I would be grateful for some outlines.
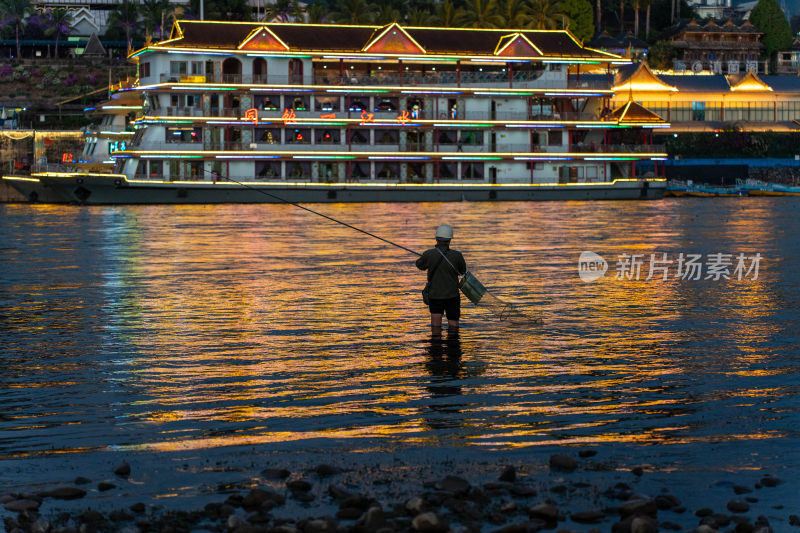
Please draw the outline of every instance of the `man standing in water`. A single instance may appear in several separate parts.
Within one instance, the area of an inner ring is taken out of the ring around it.
[[[466,264],[462,254],[455,250],[450,249],[449,245],[453,235],[453,228],[447,224],[442,224],[436,230],[435,236],[437,243],[435,247],[425,251],[416,262],[416,266],[421,270],[427,270],[429,283],[429,307],[431,315],[431,329],[433,335],[441,335],[443,314],[447,314],[449,334],[458,332],[460,313],[460,294],[458,284],[458,276],[466,271]]]

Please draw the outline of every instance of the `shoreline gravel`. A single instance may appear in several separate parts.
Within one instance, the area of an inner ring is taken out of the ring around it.
[[[736,481],[703,479],[687,480],[685,472],[662,471],[652,466],[619,467],[597,459],[597,450],[568,448],[536,462],[482,461],[478,463],[441,462],[436,465],[407,465],[396,459],[389,464],[347,463],[348,455],[341,455],[342,462],[323,463],[290,469],[271,461],[253,475],[248,469],[219,465],[217,481],[227,472],[231,481],[211,484],[194,506],[172,505],[168,494],[131,503],[131,499],[146,492],[136,480],[138,466],[135,453],[128,462],[117,464],[101,481],[79,476],[71,483],[59,483],[20,492],[0,490],[4,530],[14,533],[87,533],[113,531],[124,533],[173,532],[277,533],[418,532],[428,533],[463,532],[522,533],[540,531],[588,533],[647,533],[661,531],[761,533],[800,532],[800,497],[777,476],[750,470],[736,473]]]

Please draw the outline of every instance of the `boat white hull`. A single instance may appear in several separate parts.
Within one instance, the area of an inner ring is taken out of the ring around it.
[[[411,202],[494,201],[601,200],[638,199],[656,199],[662,197],[666,181],[620,180],[603,183],[529,185],[517,184],[450,183],[444,184],[336,183],[332,184],[312,183],[250,182],[243,184],[228,182],[193,182],[129,181],[120,176],[76,174],[68,176],[39,176],[41,189],[54,192],[57,199],[41,200],[55,203],[108,204],[184,204],[251,203]],[[10,183],[16,188],[24,186],[30,198],[31,181],[19,182],[10,177]]]

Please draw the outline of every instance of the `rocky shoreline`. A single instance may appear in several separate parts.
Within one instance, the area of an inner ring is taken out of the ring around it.
[[[326,464],[295,472],[282,468],[266,468],[248,482],[237,482],[217,487],[215,498],[196,510],[175,510],[163,505],[140,502],[104,511],[93,508],[92,497],[111,494],[131,476],[132,468],[127,462],[116,467],[113,478],[95,483],[85,477],[38,492],[0,493],[5,530],[12,533],[87,533],[111,531],[130,533],[224,532],[229,533],[366,533],[421,532],[425,533],[468,532],[522,533],[549,530],[564,532],[648,533],[662,531],[766,533],[800,530],[798,511],[770,501],[770,517],[754,513],[757,506],[771,500],[784,481],[768,474],[725,487],[730,493],[723,508],[708,507],[701,486],[689,501],[683,501],[667,486],[649,485],[647,494],[638,483],[649,475],[648,468],[634,467],[625,473],[627,481],[619,480],[619,472],[592,461],[596,451],[588,449],[575,453],[551,455],[547,464],[534,467],[484,464],[473,476],[448,474],[426,480],[413,470],[402,474],[372,470],[365,466],[343,467]],[[81,505],[63,508],[72,499]],[[576,474],[590,474],[591,482]]]

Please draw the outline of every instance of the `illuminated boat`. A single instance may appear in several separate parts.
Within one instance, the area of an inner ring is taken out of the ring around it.
[[[741,186],[746,189],[750,195],[755,196],[800,196],[800,187],[779,184],[754,180],[747,180],[745,184]]]
[[[109,204],[120,203],[316,202],[609,199],[661,198],[667,181],[660,177],[660,162],[668,157],[662,146],[652,145],[653,129],[670,126],[662,118],[631,101],[612,110],[609,106],[614,94],[608,83],[592,88],[580,82],[581,72],[611,72],[631,60],[581,46],[568,31],[498,30],[403,27],[395,23],[380,27],[231,22],[177,21],[168,39],[131,53],[130,60],[138,64],[138,82],[115,90],[119,113],[129,114],[133,135],[112,147],[113,171],[89,171],[77,167],[32,176],[68,202]]]
[[[664,192],[664,196],[670,196],[683,197],[687,196],[694,197],[739,197],[748,196],[748,189],[738,186],[728,187],[730,186],[716,186],[705,184],[696,184],[689,182],[676,182],[670,181]]]

